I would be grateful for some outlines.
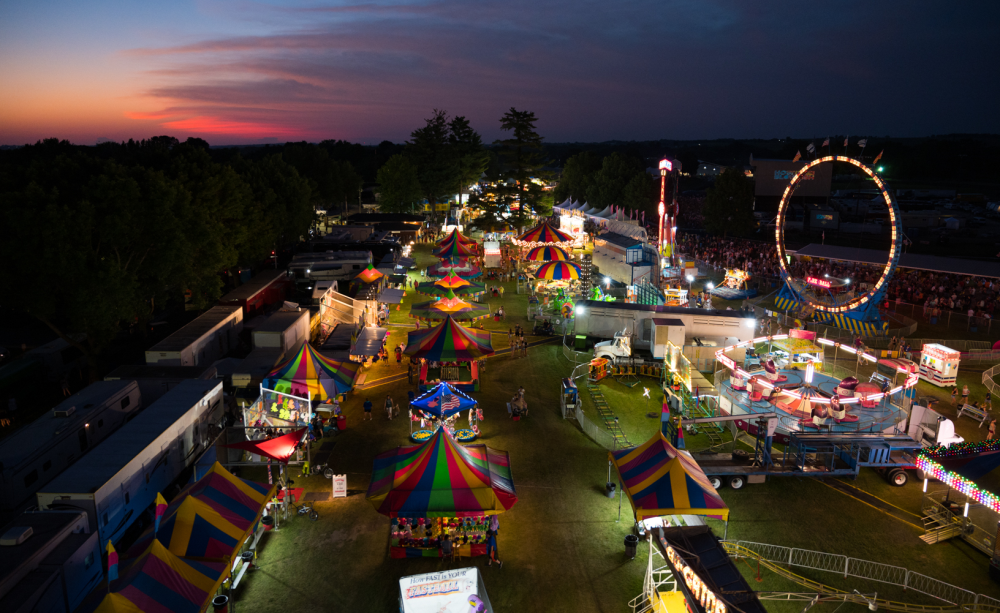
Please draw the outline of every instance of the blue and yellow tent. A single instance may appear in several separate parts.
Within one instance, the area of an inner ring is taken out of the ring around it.
[[[159,530],[148,529],[128,552],[129,557],[148,548],[151,541],[158,540],[175,555],[188,559],[230,561],[258,520],[267,501],[274,496],[275,487],[244,480],[233,475],[217,462],[206,475],[180,493],[168,507],[161,519]]]
[[[173,554],[155,538],[140,555],[127,563],[119,579],[111,582],[109,590],[94,608],[93,601],[84,603],[80,610],[98,613],[200,613],[208,608],[220,585],[227,576],[229,567],[227,563],[184,560]]]
[[[729,510],[698,464],[690,457],[679,451],[658,431],[650,440],[638,446],[609,452],[609,458],[616,468],[625,492],[629,497],[637,520],[668,515],[699,515],[728,520]]]

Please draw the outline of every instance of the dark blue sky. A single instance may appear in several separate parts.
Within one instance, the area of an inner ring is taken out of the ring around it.
[[[214,144],[336,138],[372,143],[404,140],[435,107],[468,117],[487,141],[499,137],[498,118],[510,106],[536,111],[540,133],[549,141],[804,137],[830,134],[914,136],[958,132],[1000,132],[1000,4],[993,2],[765,2],[707,1],[607,2],[566,1],[316,2],[182,1],[156,4],[96,0],[92,3],[9,1],[0,6],[0,78],[6,94],[0,99],[0,143],[23,143],[54,135],[81,143],[165,134],[202,137]]]

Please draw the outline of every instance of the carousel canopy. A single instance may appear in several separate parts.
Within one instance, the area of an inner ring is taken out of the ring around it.
[[[472,408],[479,404],[475,400],[445,382],[441,382],[429,391],[413,400],[410,405],[437,418],[447,418],[453,415]]]
[[[173,553],[181,557],[229,561],[259,518],[266,503],[273,495],[275,487],[238,478],[216,462],[205,476],[183,490],[167,508],[161,520],[159,530],[155,532],[150,526],[129,550],[127,557],[139,556],[156,538]]]
[[[459,325],[451,316],[447,316],[441,324],[428,329],[409,332],[405,354],[413,357],[424,358],[429,361],[456,362],[473,361],[494,353],[491,342],[491,336],[489,331],[469,329]]]
[[[262,386],[267,389],[317,400],[325,400],[351,390],[361,363],[335,361],[319,354],[307,341],[292,358],[280,364],[264,379]]]
[[[208,608],[222,582],[228,575],[228,564],[224,562],[208,562],[182,559],[172,553],[157,540],[153,540],[144,552],[125,566],[118,580],[112,581],[106,594],[95,608],[81,606],[81,611],[93,610],[97,613],[137,613],[151,611],[162,613],[200,613]]]
[[[717,517],[728,519],[729,510],[702,470],[692,458],[681,453],[669,443],[662,433],[658,433],[640,446],[609,452],[609,458],[615,465],[638,520],[666,515],[697,515]]]
[[[358,274],[355,278],[367,284],[374,283],[385,276],[382,272],[378,271],[370,262],[368,267]]]
[[[439,246],[443,246],[449,243],[457,241],[463,244],[472,245],[476,244],[475,240],[463,235],[456,229],[455,229],[436,244]]]
[[[571,260],[571,256],[564,250],[558,247],[550,246],[540,246],[530,250],[525,259],[528,261],[545,262],[554,261],[564,261]]]
[[[459,321],[474,321],[490,316],[490,311],[488,307],[477,304],[471,304],[456,297],[453,291],[449,289],[447,294],[442,299],[414,304],[411,308],[410,317],[428,320],[439,320],[449,316]]]
[[[575,263],[557,261],[544,264],[534,273],[535,278],[549,280],[572,280],[579,279],[581,275],[580,269]]]
[[[441,245],[440,247],[433,251],[433,256],[441,258],[448,258],[474,256],[478,252],[475,244],[464,243],[456,240]]]
[[[460,446],[444,429],[440,429],[425,443],[418,446],[400,447],[376,456],[371,480],[366,497],[379,513],[392,517],[455,517],[493,515],[509,510],[517,501],[507,452],[495,450],[482,445]]]
[[[223,447],[239,449],[263,456],[282,463],[287,463],[306,433],[307,428],[303,427],[286,434],[266,440],[246,441],[223,445]]]
[[[549,223],[545,222],[518,237],[517,241],[521,243],[530,245],[532,244],[539,245],[565,243],[572,242],[573,238],[565,233],[551,226]]]
[[[453,275],[463,278],[476,278],[483,274],[479,268],[465,259],[457,261],[443,261],[428,268],[426,274],[430,277],[444,277]]]
[[[444,297],[451,293],[456,295],[474,299],[486,292],[485,284],[472,282],[460,287],[443,287],[435,283],[425,282],[417,284],[416,291],[421,294],[431,296],[439,296]],[[459,277],[453,277],[459,279]]]

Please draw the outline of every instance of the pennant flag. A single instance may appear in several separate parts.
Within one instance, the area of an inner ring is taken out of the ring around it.
[[[108,555],[108,582],[118,579],[118,555],[110,540],[109,539],[106,550]]]
[[[867,143],[867,139],[862,139],[858,141],[857,145],[863,148],[866,147]]]
[[[161,518],[166,510],[168,505],[161,493],[157,493],[155,501],[155,511],[154,530],[154,534],[157,532],[159,527]]]
[[[830,145],[830,139],[829,137],[823,142],[822,147],[829,147]]]
[[[873,161],[873,165],[878,163],[878,162],[881,158],[883,156],[884,150],[877,155]]]
[[[806,147],[808,152],[810,153],[814,153],[815,151],[815,146],[813,142],[810,142]]]
[[[792,162],[796,162],[800,160],[802,156],[801,153],[801,151],[797,151],[797,152],[793,158]]]

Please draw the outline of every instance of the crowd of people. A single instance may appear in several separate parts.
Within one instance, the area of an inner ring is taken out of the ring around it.
[[[899,303],[909,303],[923,308],[913,313],[928,319],[946,311],[962,313],[971,318],[986,320],[994,317],[1000,296],[1000,280],[982,277],[897,268],[888,285],[885,305],[894,311]],[[751,286],[754,278],[780,278],[780,268],[774,243],[736,238],[722,238],[680,233],[678,239],[679,251],[716,268],[739,268],[751,273]],[[851,285],[859,291],[865,291],[878,281],[885,266],[868,264],[813,259],[809,261],[794,260],[789,266],[791,273],[797,278],[826,276],[851,280]]]

